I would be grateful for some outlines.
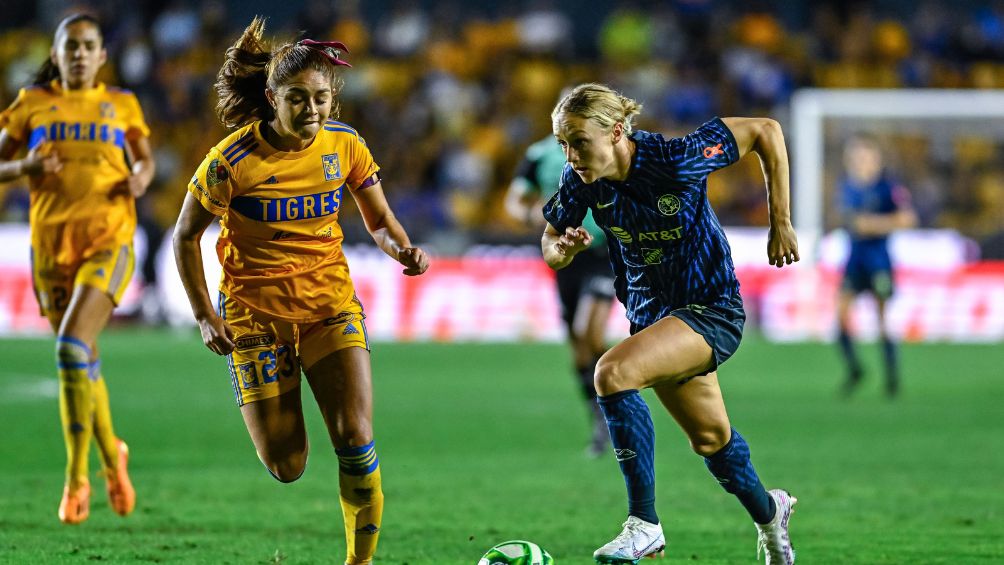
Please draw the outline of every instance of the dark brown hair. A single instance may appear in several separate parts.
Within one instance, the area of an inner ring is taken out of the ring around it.
[[[81,22],[86,22],[94,26],[103,42],[103,34],[98,20],[92,15],[81,13],[77,13],[66,17],[59,23],[54,33],[53,45],[55,45],[61,35],[66,33],[66,28],[74,24]],[[44,85],[61,78],[60,72],[58,66],[52,62],[51,57],[47,57],[36,73],[34,78],[31,84],[38,85]]]
[[[320,50],[296,43],[286,43],[271,51],[269,44],[263,39],[265,19],[257,15],[238,39],[226,52],[226,59],[218,74],[215,86],[218,96],[216,112],[220,120],[226,127],[237,128],[257,120],[270,120],[274,118],[274,112],[265,95],[266,88],[276,91],[292,77],[306,69],[316,70],[328,77],[331,83],[333,97],[341,90],[342,82],[329,58]],[[337,102],[332,109],[331,118],[337,117],[339,109]]]

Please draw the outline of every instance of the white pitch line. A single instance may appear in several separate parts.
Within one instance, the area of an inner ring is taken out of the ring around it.
[[[0,396],[0,404],[7,404],[33,402],[58,398],[59,390],[58,379],[47,376],[22,374],[20,375],[10,375],[5,393]]]

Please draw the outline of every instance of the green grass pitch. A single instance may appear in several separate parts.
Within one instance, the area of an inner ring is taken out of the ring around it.
[[[224,361],[204,349],[194,333],[113,328],[100,341],[117,430],[131,445],[132,476],[139,495],[136,513],[124,520],[109,511],[101,479],[93,476],[92,515],[83,526],[65,527],[56,519],[65,456],[59,431],[52,339],[3,340],[0,461],[0,563],[341,563],[344,547],[337,486],[337,463],[312,400],[304,393],[312,451],[305,477],[287,486],[274,481],[259,464],[235,406]],[[846,402],[835,395],[841,372],[835,348],[821,344],[772,345],[749,334],[735,357],[720,372],[733,423],[751,443],[754,462],[767,487],[783,486],[800,498],[791,531],[802,564],[915,564],[1000,563],[1004,558],[1004,408],[1004,349],[999,345],[910,345],[903,347],[904,393],[895,403],[882,398],[876,346],[862,348],[873,370],[857,396]],[[589,461],[584,456],[587,417],[569,373],[566,347],[554,344],[376,344],[374,350],[376,440],[383,471],[386,507],[377,563],[472,565],[489,546],[510,538],[530,539],[548,550],[559,564],[591,564],[591,552],[618,532],[625,513],[623,483],[613,456]],[[669,542],[667,562],[755,563],[755,530],[740,505],[717,485],[667,414],[647,393],[657,427],[658,508]]]

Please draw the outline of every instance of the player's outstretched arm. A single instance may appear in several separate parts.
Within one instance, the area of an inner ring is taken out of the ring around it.
[[[220,355],[227,355],[234,350],[234,332],[227,322],[216,313],[212,305],[206,284],[200,242],[205,229],[211,224],[215,217],[212,213],[205,209],[193,195],[187,194],[174,231],[173,244],[177,266],[205,345],[214,352]]]
[[[423,274],[429,268],[429,258],[421,248],[413,247],[406,232],[391,210],[383,192],[381,182],[378,181],[360,190],[352,191],[353,196],[362,215],[368,231],[378,246],[388,255],[404,266],[403,274],[413,276]]]
[[[756,153],[760,159],[768,195],[770,229],[768,239],[768,255],[769,263],[778,267],[798,261],[799,257],[796,234],[791,224],[790,211],[790,182],[788,158],[783,133],[779,124],[775,120],[767,118],[725,118],[723,121],[735,137],[740,158],[750,152]]]
[[[576,254],[590,246],[594,237],[582,226],[576,228],[568,227],[563,234],[548,223],[543,234],[541,242],[544,260],[552,269],[559,270],[570,264]]]

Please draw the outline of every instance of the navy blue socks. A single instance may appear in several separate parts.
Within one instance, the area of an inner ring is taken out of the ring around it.
[[[625,480],[629,501],[628,514],[657,525],[659,520],[655,510],[654,427],[648,407],[637,390],[632,389],[596,398],[606,420],[614,450]]]
[[[730,440],[724,447],[714,454],[704,459],[707,467],[726,491],[736,496],[756,523],[763,524],[769,523],[775,514],[775,504],[760,481],[751,463],[749,446],[738,432],[733,427]]]
[[[848,366],[848,371],[852,378],[860,378],[861,370],[860,362],[857,357],[851,337],[845,329],[841,328],[838,335],[838,341],[842,352]]]
[[[889,337],[882,337],[882,347],[885,364],[886,374],[886,390],[889,396],[894,396],[898,393],[899,383],[899,376],[896,346],[895,342]]]

